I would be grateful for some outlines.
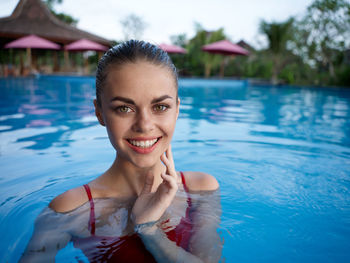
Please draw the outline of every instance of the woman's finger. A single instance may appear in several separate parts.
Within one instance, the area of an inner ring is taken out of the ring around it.
[[[166,151],[166,156],[169,160],[170,162],[174,164],[174,162],[173,157],[171,144],[169,144],[169,146],[167,150]]]
[[[161,161],[163,162],[167,169],[166,168],[166,173],[173,176],[173,177],[177,176],[176,173],[175,168],[173,163],[171,163],[171,161],[163,154],[161,157]]]
[[[164,181],[168,184],[171,189],[176,189],[177,191],[178,186],[176,182],[176,180],[174,180],[174,177],[170,175],[162,173],[161,176]]]

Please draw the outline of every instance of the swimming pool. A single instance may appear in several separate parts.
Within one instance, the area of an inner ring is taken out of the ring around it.
[[[173,140],[173,152],[177,170],[198,170],[213,174],[221,184],[222,220],[219,232],[224,241],[223,258],[228,262],[350,262],[350,89],[255,86],[246,81],[183,79],[180,84],[181,111]],[[94,116],[92,101],[94,97],[94,79],[86,77],[61,77],[44,76],[34,79],[0,79],[0,231],[1,235],[0,262],[17,262],[32,233],[35,218],[54,196],[70,188],[86,183],[109,167],[115,155],[103,127],[99,126]],[[71,244],[57,254],[57,262],[77,262],[84,258]]]

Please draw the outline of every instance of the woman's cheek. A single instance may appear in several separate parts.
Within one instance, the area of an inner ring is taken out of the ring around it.
[[[122,131],[119,129],[124,126],[123,125],[122,123],[114,121],[110,119],[109,119],[106,124],[107,133],[111,144],[117,151],[118,145],[118,138],[121,138]],[[116,123],[119,123],[119,125],[116,125]]]
[[[170,119],[169,121],[168,119],[166,123],[164,123],[166,127],[165,133],[167,134],[167,139],[169,140],[166,140],[170,143],[171,140],[175,130],[175,122]]]
[[[115,149],[117,150],[118,146],[117,148],[117,142],[116,138],[114,134],[111,130],[107,128],[107,132],[110,142]]]

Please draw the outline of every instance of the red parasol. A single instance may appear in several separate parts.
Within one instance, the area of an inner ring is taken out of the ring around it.
[[[249,51],[248,51],[240,46],[232,43],[230,41],[226,40],[222,40],[222,41],[215,42],[204,46],[203,45],[202,50],[207,52],[212,53],[226,55],[249,55]]]
[[[67,68],[69,68],[69,58],[68,51],[82,51],[80,52],[89,51],[96,51],[99,53],[99,57],[101,57],[103,52],[107,51],[110,48],[93,41],[86,39],[80,39],[65,46],[64,49],[65,50],[64,55],[65,63]],[[86,72],[90,71],[88,69],[88,62],[87,57],[84,62],[84,71]]]
[[[15,40],[6,44],[4,48],[25,48],[44,49],[51,49],[58,50],[60,49],[60,45],[35,35],[29,35]]]
[[[241,55],[246,56],[250,54],[248,53],[250,52],[238,45],[234,44],[227,40],[222,40],[206,45],[202,46],[202,50],[209,53],[225,55],[232,56],[237,55]],[[224,71],[225,63],[227,63],[228,62],[224,59],[223,59],[221,64],[220,71],[220,76],[223,77],[224,75]],[[209,71],[208,76],[210,73],[210,69],[209,67]]]
[[[92,41],[85,39],[81,39],[77,41],[76,41],[65,46],[64,50],[75,51],[90,51],[88,50],[95,51],[105,51],[109,49],[108,47]]]
[[[39,37],[35,35],[27,35],[29,36],[22,37],[6,44],[4,48],[17,48],[15,49],[25,48],[27,53],[27,62],[30,69],[31,71],[32,65],[32,61],[31,49],[46,49],[59,50],[61,47],[57,44],[46,39]]]
[[[172,45],[163,43],[159,45],[160,48],[168,53],[175,53],[182,54],[186,54],[187,52],[184,48],[174,45]]]

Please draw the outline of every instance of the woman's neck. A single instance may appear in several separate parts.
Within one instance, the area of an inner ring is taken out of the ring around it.
[[[161,173],[165,173],[166,169],[160,160],[152,166],[144,168],[136,166],[129,161],[117,156],[114,162],[105,174],[106,177],[108,177],[108,182],[112,184],[111,186],[113,189],[115,185],[119,193],[121,191],[127,195],[139,195],[143,188],[145,182],[145,178],[148,173],[152,173],[154,176],[154,181],[152,190],[156,189],[162,181]]]

